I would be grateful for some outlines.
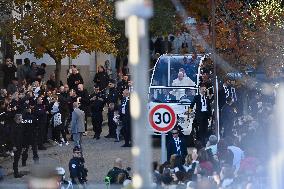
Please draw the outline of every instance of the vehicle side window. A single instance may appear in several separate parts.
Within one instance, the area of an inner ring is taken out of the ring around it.
[[[154,71],[152,85],[155,86],[167,86],[168,78],[168,63],[167,58],[163,57],[161,57],[157,63]]]

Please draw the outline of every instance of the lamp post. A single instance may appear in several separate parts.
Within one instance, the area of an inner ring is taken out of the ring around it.
[[[148,123],[148,111],[147,104],[148,100],[147,96],[148,92],[148,74],[149,60],[148,26],[148,19],[152,16],[153,12],[152,2],[149,0],[124,0],[116,3],[116,17],[121,20],[126,20],[126,35],[129,40],[129,52],[130,72],[133,82],[133,90],[130,97],[130,107],[132,123],[132,131],[133,141],[132,145],[133,165],[134,174],[133,175],[133,187],[139,189],[141,188],[146,189],[151,188],[151,164],[152,160],[151,143],[151,139],[147,131],[146,126]]]

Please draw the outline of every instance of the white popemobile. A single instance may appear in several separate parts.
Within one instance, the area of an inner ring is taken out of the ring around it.
[[[156,106],[160,104],[164,104],[172,108],[177,118],[176,125],[181,126],[183,135],[190,135],[192,129],[192,125],[194,117],[193,114],[186,114],[189,106],[194,97],[198,92],[198,90],[200,71],[203,61],[207,56],[203,54],[187,54],[183,55],[169,54],[161,55],[155,64],[150,83],[148,98],[149,97],[148,107],[149,111],[149,122],[152,122],[152,124],[148,124],[148,129],[152,135],[159,135],[160,133],[156,132],[151,125],[153,125],[153,122],[161,127],[161,128],[166,127],[170,124],[172,117],[170,113],[165,110],[156,111],[153,115],[150,115],[152,111]]]

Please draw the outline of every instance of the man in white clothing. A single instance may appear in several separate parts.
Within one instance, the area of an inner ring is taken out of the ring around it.
[[[184,77],[184,73],[183,72],[179,72],[178,74],[178,78],[174,80],[173,81],[172,86],[195,86],[195,84],[190,78],[186,77]],[[185,89],[178,89],[173,91],[173,95],[175,95],[178,100],[183,96],[185,95]]]

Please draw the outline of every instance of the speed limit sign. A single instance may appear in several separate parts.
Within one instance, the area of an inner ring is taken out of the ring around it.
[[[160,104],[158,105],[153,107],[150,111],[149,116],[149,120],[150,124],[154,130],[161,133],[165,133],[168,132],[173,129],[176,123],[177,117],[176,119],[176,115],[174,111],[170,106],[164,104]]]

